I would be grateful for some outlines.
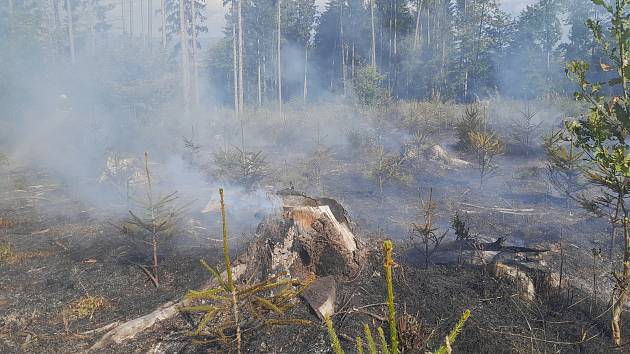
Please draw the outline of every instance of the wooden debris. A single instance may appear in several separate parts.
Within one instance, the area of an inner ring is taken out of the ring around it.
[[[322,320],[333,315],[335,311],[336,295],[336,284],[334,276],[326,276],[328,277],[319,278],[314,282],[304,291],[303,298],[315,312],[320,319]]]

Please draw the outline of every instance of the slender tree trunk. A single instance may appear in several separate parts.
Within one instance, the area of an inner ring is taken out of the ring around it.
[[[257,47],[256,45],[257,53],[257,80],[258,106],[262,106],[262,88],[261,67],[260,46],[260,41],[261,40],[257,39]]]
[[[155,283],[156,287],[159,286],[159,277],[158,266],[157,245],[157,235],[153,233],[152,242],[152,257],[153,263],[152,267],[153,275],[155,279]]]
[[[153,4],[152,0],[147,0],[147,42],[150,49],[152,49],[153,23]]]
[[[142,46],[144,47],[146,46],[145,29],[144,24],[145,26],[144,15],[144,0],[140,0],[140,35]]]
[[[304,47],[305,58],[304,61],[304,72],[303,91],[303,104],[306,105],[308,90],[308,42],[307,42]]]
[[[15,19],[14,10],[14,6],[13,1],[15,0],[8,0],[9,12],[9,30],[11,34],[14,30],[14,17]]]
[[[71,2],[69,0],[65,0],[67,11],[68,31],[68,35],[70,51],[71,64],[75,65],[76,59],[75,50],[74,33],[74,29],[73,14]]]
[[[238,71],[237,44],[236,21],[237,14],[236,7],[236,0],[232,0],[231,18],[232,26],[232,39],[233,73],[234,99],[234,106],[235,116],[238,120],[239,114],[239,106],[240,108],[239,99],[239,92]]]
[[[418,47],[419,43],[420,27],[421,12],[423,1],[424,0],[418,0],[417,3],[417,9],[416,20],[414,38],[414,45],[413,47],[415,51]]]
[[[196,0],[191,0],[191,10],[192,22],[191,26],[192,36],[191,58],[192,64],[192,78],[194,94],[194,102],[197,107],[200,102],[200,97],[198,81],[198,69],[196,57],[197,42],[196,21]]]
[[[340,37],[341,47],[340,45],[341,53],[341,74],[343,93],[345,95],[347,94],[346,83],[346,63],[345,46],[343,24],[343,8],[344,2],[340,2],[340,14],[339,18],[340,32]]]
[[[376,69],[376,38],[375,29],[374,8],[374,0],[370,0],[371,23],[371,35],[372,39],[371,46],[371,62],[373,69]]]
[[[125,8],[125,0],[121,0],[120,3],[121,10],[121,14],[122,30],[123,36],[126,36],[127,31],[126,28]]]
[[[613,303],[611,324],[613,340],[616,346],[620,346],[622,344],[621,337],[621,318],[623,311],[628,299],[628,288],[630,281],[630,221],[628,218],[628,212],[625,207],[625,204],[622,199],[621,208],[623,212],[624,248],[624,252],[623,273],[615,277],[617,282],[613,294]]]
[[[398,11],[397,0],[394,0],[394,21],[393,40],[393,52],[394,56],[397,56],[397,42],[398,16]]]
[[[165,0],[161,0],[161,42],[162,50],[166,50],[166,17]]]
[[[243,41],[243,32],[242,9],[242,0],[238,0],[237,6],[238,18],[238,70],[239,92],[239,111],[242,113],[244,110],[244,85],[243,68],[244,64]]]
[[[430,9],[431,8],[427,7],[427,26],[426,24],[427,30],[427,46],[430,46],[431,44],[431,32],[430,19],[431,21],[430,14]]]
[[[133,0],[129,0],[129,31],[130,39],[133,39]]]
[[[185,5],[185,0],[179,0],[179,16],[180,34],[181,65],[182,85],[182,93],[185,111],[187,112],[190,107],[190,78],[189,59],[188,38]]]
[[[352,46],[352,50],[351,67],[351,80],[354,80],[355,76],[355,62],[356,64],[355,57],[355,43],[353,42]]]
[[[283,104],[282,99],[283,101],[282,90],[282,71],[281,40],[282,36],[281,31],[281,0],[277,0],[277,61],[278,69],[277,67],[278,75],[278,105],[279,111],[281,118],[283,115]]]

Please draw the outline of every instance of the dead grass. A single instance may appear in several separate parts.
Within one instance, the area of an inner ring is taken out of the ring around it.
[[[4,262],[6,260],[12,257],[13,251],[12,253],[12,248],[10,244],[6,242],[2,242],[4,243],[0,243],[0,263]]]
[[[14,226],[15,224],[12,220],[5,218],[0,217],[0,229],[5,228],[10,228]]]
[[[22,252],[15,252],[7,242],[6,244],[0,244],[0,263],[11,264],[11,265],[18,264],[22,263],[22,262],[36,258],[46,258],[51,256],[54,252],[40,250],[36,251]]]
[[[110,302],[105,298],[101,296],[96,296],[86,295],[65,306],[63,310],[63,315],[65,319],[72,320],[76,320],[91,317],[97,312],[106,308],[110,306]]]

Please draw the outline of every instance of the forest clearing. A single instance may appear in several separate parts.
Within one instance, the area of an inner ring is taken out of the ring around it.
[[[206,0],[4,0],[0,8],[0,353],[610,353],[630,351],[628,300],[630,277],[630,144],[630,1],[544,0],[523,1],[451,0]]]

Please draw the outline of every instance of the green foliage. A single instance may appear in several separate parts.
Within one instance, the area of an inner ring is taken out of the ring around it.
[[[499,139],[493,132],[481,131],[479,132],[473,132],[469,133],[470,147],[470,151],[474,154],[479,172],[480,186],[482,189],[486,179],[496,174],[498,168],[494,163],[494,158],[503,153],[504,149],[503,145]]]
[[[138,230],[142,230],[141,236],[148,235],[150,239],[149,244],[151,245],[152,259],[152,268],[150,272],[145,266],[139,265],[143,270],[151,279],[156,287],[159,287],[158,260],[158,246],[160,239],[173,234],[179,223],[181,214],[184,208],[174,206],[178,198],[176,191],[163,196],[156,196],[153,189],[152,176],[149,167],[149,160],[148,155],[145,151],[145,160],[144,169],[146,181],[146,196],[144,200],[134,199],[135,204],[139,207],[143,214],[129,210],[130,217],[125,220],[124,224],[133,226]],[[127,226],[123,225],[124,230],[128,230]]]
[[[8,242],[4,242],[0,243],[0,263],[9,258],[13,255],[13,250],[11,246]]]
[[[450,345],[454,344],[459,334],[463,328],[471,313],[470,310],[466,310],[462,315],[456,325],[447,337],[446,339],[446,343],[439,348],[434,354],[446,354],[451,352],[446,349],[450,347]]]
[[[407,169],[407,157],[387,152],[383,145],[377,145],[371,152],[371,158],[366,167],[366,171],[367,176],[375,181],[378,186],[382,203],[384,196],[384,190],[385,184],[392,182],[402,183],[406,183],[411,179]]]
[[[229,252],[228,233],[223,189],[220,189],[221,212],[225,276],[202,260],[201,264],[211,275],[215,282],[214,286],[200,291],[190,290],[186,294],[185,299],[187,306],[180,308],[180,311],[199,315],[199,320],[196,328],[190,335],[209,337],[213,340],[218,340],[226,346],[234,340],[238,346],[236,352],[240,353],[241,343],[241,334],[247,330],[264,326],[295,325],[309,325],[310,321],[299,319],[287,318],[286,312],[294,306],[297,299],[314,280],[314,275],[303,280],[288,278],[285,272],[254,283],[243,283],[238,281],[238,275],[233,272],[238,267],[233,267]],[[247,328],[242,329],[241,319],[246,319]]]
[[[353,87],[359,103],[364,106],[375,106],[384,103],[388,97],[388,94],[383,84],[385,77],[378,72],[377,70],[370,66],[365,66],[357,70],[356,76],[353,82]]]
[[[460,216],[458,211],[454,216],[452,220],[452,227],[454,230],[457,240],[471,240],[473,237],[470,232],[470,228],[466,224],[466,223]]]
[[[567,65],[567,74],[578,83],[579,90],[576,94],[576,99],[588,102],[589,112],[582,120],[565,123],[566,130],[575,138],[575,145],[584,151],[585,160],[588,164],[584,169],[584,176],[589,182],[602,189],[603,196],[595,199],[613,206],[614,214],[623,220],[624,244],[623,273],[612,272],[617,284],[612,297],[612,315],[611,326],[614,345],[621,346],[621,315],[628,296],[628,282],[630,282],[630,231],[629,214],[626,204],[626,199],[630,194],[630,145],[626,139],[630,129],[630,92],[628,86],[630,79],[630,19],[628,15],[629,0],[618,0],[611,4],[598,0],[593,2],[604,8],[611,17],[611,27],[608,33],[604,31],[599,21],[589,20],[587,24],[595,40],[613,65],[601,64],[603,71],[616,71],[616,77],[606,82],[591,82],[587,76],[591,66],[585,62],[573,62]],[[610,98],[604,94],[604,86],[614,87],[617,95]]]
[[[326,327],[327,325],[328,334],[332,344],[333,352],[336,354],[344,354],[344,350],[342,348],[333,325],[332,321],[331,321],[329,316],[326,316],[325,319]]]
[[[519,114],[517,118],[513,119],[510,125],[512,138],[518,142],[528,155],[536,136],[540,129],[543,122],[535,122],[534,119],[538,113],[537,111],[532,111],[529,105],[523,110],[519,111]]]
[[[586,185],[582,177],[582,161],[584,152],[577,148],[571,135],[567,135],[566,132],[558,131],[544,138],[544,142],[543,147],[547,155],[546,167],[549,180],[553,187],[568,198],[575,198],[579,192],[585,189]]]
[[[389,325],[391,349],[392,354],[398,354],[398,348],[399,344],[398,342],[397,323],[395,310],[393,286],[393,281],[392,270],[394,265],[393,256],[393,244],[391,240],[386,240],[384,243],[384,249],[385,257],[384,266],[386,275],[387,291],[387,299],[389,318]],[[382,330],[379,326],[379,334],[383,337],[382,340],[384,348],[386,348],[386,342],[382,334]]]
[[[433,220],[437,210],[437,204],[433,202],[432,195],[432,189],[430,189],[428,202],[422,202],[421,208],[423,213],[424,223],[420,224],[412,223],[410,233],[411,240],[417,249],[418,248],[424,253],[425,261],[425,268],[429,268],[430,259],[432,255],[437,249],[448,232],[448,228],[445,232],[438,234],[438,228],[434,227]],[[419,242],[422,245],[418,245]]]
[[[257,152],[244,151],[236,147],[226,149],[222,149],[214,154],[214,163],[216,167],[215,173],[220,177],[230,182],[239,184],[248,189],[254,189],[259,182],[267,175],[267,163],[261,151]]]
[[[478,104],[471,104],[466,106],[463,114],[460,119],[456,123],[455,130],[458,140],[457,145],[460,149],[467,150],[471,148],[471,133],[481,132],[487,130],[487,119],[485,113]]]

